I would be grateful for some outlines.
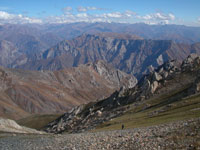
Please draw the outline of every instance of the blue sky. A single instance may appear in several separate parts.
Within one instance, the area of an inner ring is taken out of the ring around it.
[[[131,23],[144,22],[150,24],[180,24],[196,26],[200,26],[200,0],[0,0],[0,23],[67,23],[83,21],[90,22],[96,22],[100,21],[105,22],[112,22]]]

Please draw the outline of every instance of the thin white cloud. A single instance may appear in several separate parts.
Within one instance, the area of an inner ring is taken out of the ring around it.
[[[68,12],[73,10],[72,7],[68,6],[64,8],[63,9],[64,12]]]
[[[75,15],[80,18],[88,18],[90,16],[86,13],[82,13]]]
[[[169,16],[169,17],[171,20],[175,20],[175,18],[176,18],[174,14],[170,13]]]
[[[96,10],[101,8],[92,7],[79,8],[82,10],[78,13],[72,11],[74,10],[70,7],[65,7],[63,10],[63,15],[55,16],[49,16],[45,18],[42,19],[29,17],[26,16],[21,14],[11,14],[7,12],[3,11],[0,11],[0,22],[1,24],[8,23],[20,24],[31,23],[40,23],[38,24],[45,23],[64,23],[85,22],[92,22],[90,23],[97,22],[111,22],[124,23],[128,23],[143,22],[149,24],[168,24],[175,20],[176,19],[175,15],[171,13],[167,14],[161,13],[156,13],[148,14],[144,16],[140,16],[134,12],[130,10],[127,10],[123,12],[113,12],[109,11],[108,13],[102,12],[104,13],[90,13],[84,10],[86,8],[86,10]],[[198,18],[198,19],[200,23],[200,18]]]
[[[84,7],[80,6],[77,8],[78,13],[79,12],[84,12],[88,11],[88,9]]]
[[[6,19],[4,20],[13,18],[13,15],[10,14],[6,12],[2,11],[0,11],[0,19]]]
[[[123,14],[119,12],[115,12],[111,13],[109,13],[103,14],[108,18],[122,18],[123,16]]]
[[[175,16],[174,15],[170,13],[168,14],[167,14],[158,13],[154,14],[154,17],[159,20],[174,20],[175,18]]]
[[[145,15],[145,16],[138,18],[140,19],[149,20],[153,19],[153,16],[151,15]]]
[[[113,12],[93,14],[87,13],[87,11],[83,8],[81,6],[80,10],[82,11],[78,11],[81,13],[75,14],[74,14],[70,12],[61,16],[53,17],[48,17],[45,22],[52,23],[64,23],[81,22],[108,22],[129,23],[130,19],[134,18],[136,14],[135,12],[128,10],[124,12]],[[90,7],[86,7],[87,10],[93,10],[98,9],[100,8]]]
[[[69,14],[60,16],[56,16],[55,18],[55,16],[49,17],[44,21],[47,23],[67,23],[82,22],[88,22],[92,23],[97,22],[111,22],[111,17],[108,17],[108,16],[104,14],[105,15],[93,15],[83,12],[84,13],[72,14],[73,13]]]
[[[99,17],[111,19],[126,19],[135,17],[135,15],[136,13],[132,11],[126,11],[122,13],[121,12],[117,12],[105,13],[96,15],[96,17]]]
[[[153,14],[148,14],[144,16],[138,16],[139,19],[149,20],[153,19],[151,20],[175,20],[175,16],[171,13],[167,14],[159,13],[155,13]]]
[[[136,13],[130,10],[126,10],[124,14],[126,17],[132,17],[136,15]]]
[[[149,14],[148,14],[144,16],[139,16],[138,14],[137,18],[143,20],[149,24],[169,24],[171,20],[172,21],[176,19],[174,18],[176,18],[174,14],[171,13],[167,14],[162,13],[158,12],[157,13]]]
[[[10,23],[17,24],[32,23],[42,23],[42,20],[41,19],[33,18],[28,17],[24,16],[21,14],[15,15],[17,14],[12,14],[2,11],[0,11],[0,22],[3,23]]]
[[[73,8],[69,6],[66,7],[62,9],[63,13],[67,15],[68,14],[70,14],[73,10]]]
[[[100,8],[94,7],[87,7],[88,10],[100,10]]]
[[[81,6],[80,5],[77,9],[78,12],[86,12],[90,10],[94,10],[92,11],[98,10],[100,11],[105,10],[109,10],[104,8],[99,8],[92,6],[85,7]]]

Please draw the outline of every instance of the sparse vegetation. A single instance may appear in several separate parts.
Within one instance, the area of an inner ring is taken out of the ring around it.
[[[94,131],[112,130],[116,130],[121,129],[121,123],[125,124],[125,127],[128,128],[142,127],[161,124],[163,123],[167,123],[175,121],[188,119],[200,117],[200,94],[185,98],[178,101],[172,101],[166,105],[162,105],[162,103],[166,103],[170,97],[172,97],[175,93],[170,96],[171,95],[165,95],[165,97],[161,96],[160,98],[153,99],[155,98],[149,100],[142,104],[138,106],[132,106],[132,109],[123,115],[110,121],[106,122],[103,124],[97,127]],[[150,106],[148,107],[144,108],[146,107],[144,106]]]
[[[18,124],[22,126],[24,126],[35,129],[39,130],[43,128],[45,125],[54,120],[60,116],[62,115],[60,114],[48,114],[43,115],[35,115],[28,117],[18,120],[17,121]]]

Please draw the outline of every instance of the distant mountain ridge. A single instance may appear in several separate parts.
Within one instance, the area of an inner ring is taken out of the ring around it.
[[[2,55],[0,59],[0,65],[11,68],[17,68],[22,65],[36,61],[41,59],[41,55],[45,50],[49,49],[64,40],[71,40],[80,36],[84,34],[97,35],[101,34],[101,37],[110,37],[114,39],[122,39],[127,40],[132,38],[140,40],[144,39],[161,40],[170,40],[174,41],[178,43],[184,43],[188,45],[200,42],[200,28],[196,27],[192,27],[177,25],[158,25],[136,24],[105,23],[73,23],[71,24],[47,24],[43,25],[35,24],[10,24],[0,25],[0,41],[6,41],[10,43],[15,51],[15,57],[8,59],[2,57],[8,57]],[[55,63],[60,63],[60,66],[67,66],[67,64],[62,64],[59,60],[55,60]],[[5,50],[0,50],[0,52],[9,50],[5,48]],[[78,66],[78,63],[75,63],[74,66]],[[49,66],[49,63],[45,64]],[[70,63],[69,66],[73,66]],[[125,72],[130,72],[129,70]]]
[[[199,43],[191,44],[193,45],[176,43],[170,40],[149,40],[134,36],[134,37],[123,34],[103,34],[92,35],[90,34],[84,34],[78,37],[71,40],[66,40],[61,42],[55,46],[41,53],[40,58],[34,61],[30,61],[23,65],[17,66],[20,68],[35,70],[57,70],[62,69],[68,67],[72,67],[76,66],[90,62],[94,62],[98,60],[103,60],[111,64],[115,67],[127,73],[130,73],[140,78],[149,66],[156,67],[160,65],[169,60],[177,59],[180,62],[188,56],[189,54],[194,53],[200,54],[200,50]]]
[[[136,35],[145,39],[162,40],[172,40],[179,43],[185,43],[190,44],[198,42],[200,42],[200,37],[199,39],[200,32],[200,28],[198,27],[192,27],[181,25],[150,25],[142,23],[131,24],[115,23],[74,23],[70,24],[51,24],[45,27],[50,32],[54,33],[57,35],[59,35],[65,39],[71,39],[81,35],[85,33],[89,34],[93,34],[106,32],[110,32],[124,34],[129,34]]]

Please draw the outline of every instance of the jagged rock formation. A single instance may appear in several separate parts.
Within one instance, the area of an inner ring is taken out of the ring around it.
[[[156,69],[148,74],[144,76],[136,86],[132,88],[114,92],[109,98],[99,101],[90,103],[86,105],[82,105],[74,108],[46,126],[44,130],[48,132],[59,133],[66,131],[67,132],[81,132],[86,130],[90,130],[103,123],[104,122],[116,117],[128,111],[131,105],[137,105],[140,103],[158,95],[160,95],[172,92],[173,90],[182,89],[178,93],[172,96],[168,101],[177,101],[183,98],[196,93],[199,91],[199,83],[200,61],[200,57],[195,54],[190,54],[181,64],[176,61],[171,61],[167,62],[160,66]]]
[[[97,60],[103,60],[111,64],[115,67],[127,73],[130,73],[139,78],[145,72],[147,67],[150,66],[156,68],[160,65],[167,61],[175,59],[180,62],[187,57],[190,53],[194,52],[200,55],[200,50],[198,46],[183,44],[179,44],[169,40],[145,40],[138,37],[130,36],[122,34],[107,34],[102,34],[93,35],[89,34],[84,34],[72,40],[66,40],[47,50],[42,53],[39,59],[40,60],[30,61],[24,65],[18,66],[18,67],[35,70],[57,70],[62,69],[68,67],[76,66],[80,64],[84,64],[90,62],[94,62]]]
[[[102,61],[98,61],[95,63],[89,63],[85,65],[81,65],[78,67],[52,72],[50,71],[27,71],[15,69],[10,69],[0,68],[0,115],[9,118],[19,118],[24,117],[30,114],[45,113],[62,113],[70,109],[75,106],[106,97],[107,97],[113,92],[121,87],[133,87],[137,82],[136,78],[132,76],[115,69],[110,65],[107,64]]]
[[[27,133],[31,134],[29,133],[34,134],[44,134],[44,132],[39,131],[25,127],[19,125],[13,120],[0,118],[0,132],[4,132],[19,133]]]

